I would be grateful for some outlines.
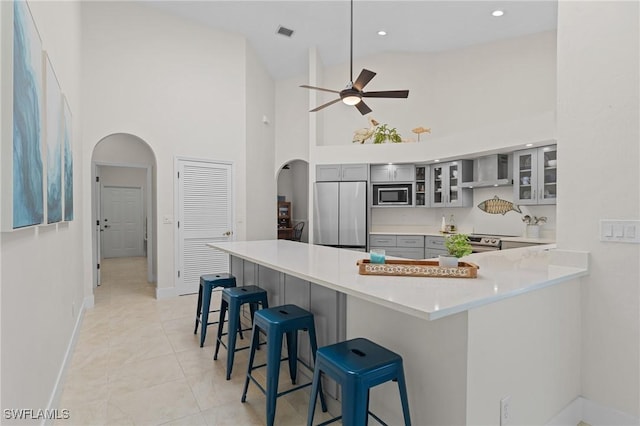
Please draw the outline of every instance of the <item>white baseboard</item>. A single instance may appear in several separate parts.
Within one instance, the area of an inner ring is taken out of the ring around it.
[[[582,421],[592,426],[640,426],[640,418],[635,418],[630,415],[599,404],[583,397],[578,397],[547,423],[546,426],[575,426]]]
[[[166,288],[162,288],[156,287],[156,299],[160,300],[161,299],[167,299],[175,297],[179,295],[178,290],[176,287]]]
[[[76,320],[76,322],[62,362],[50,399],[48,403],[47,409],[52,411],[59,408],[60,400],[67,369],[70,363],[77,341],[78,336],[83,320],[86,307],[89,302],[93,307],[93,296],[86,298],[85,299]],[[53,419],[46,419],[41,423],[44,425],[49,425],[53,424]]]

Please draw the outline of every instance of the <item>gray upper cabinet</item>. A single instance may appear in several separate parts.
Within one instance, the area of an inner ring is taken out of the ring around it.
[[[524,205],[545,204],[556,204],[557,192],[557,153],[556,146],[548,146],[546,147],[536,148],[514,152],[514,198],[516,204]]]
[[[371,165],[371,182],[413,182],[415,179],[415,166],[412,164],[393,164],[389,165]]]
[[[446,163],[431,165],[430,172],[430,205],[433,207],[470,207],[473,202],[473,195],[470,189],[460,187],[461,182],[470,182],[473,178],[473,161],[469,160],[459,160]]]
[[[316,165],[316,181],[368,181],[368,164],[333,164],[331,165]]]

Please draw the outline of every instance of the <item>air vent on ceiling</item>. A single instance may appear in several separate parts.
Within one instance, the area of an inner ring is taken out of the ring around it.
[[[277,30],[277,33],[287,37],[291,37],[294,31],[285,27],[281,26],[279,26]]]

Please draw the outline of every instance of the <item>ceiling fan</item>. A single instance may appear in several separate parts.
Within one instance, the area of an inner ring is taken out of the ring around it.
[[[350,80],[345,89],[339,91],[307,85],[301,85],[300,87],[340,94],[338,98],[310,110],[310,112],[316,112],[341,100],[348,105],[354,105],[363,116],[372,111],[365,103],[362,98],[408,98],[409,90],[377,91],[366,92],[362,89],[372,80],[376,73],[366,69],[362,69],[355,82],[353,80],[353,0],[351,0],[351,17],[350,40]]]

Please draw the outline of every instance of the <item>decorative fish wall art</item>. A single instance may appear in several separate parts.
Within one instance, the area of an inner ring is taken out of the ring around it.
[[[519,213],[523,213],[522,212],[519,207],[511,202],[501,199],[497,195],[492,199],[486,200],[478,204],[478,208],[487,213],[492,214],[500,214],[504,215],[510,211],[515,211]]]

